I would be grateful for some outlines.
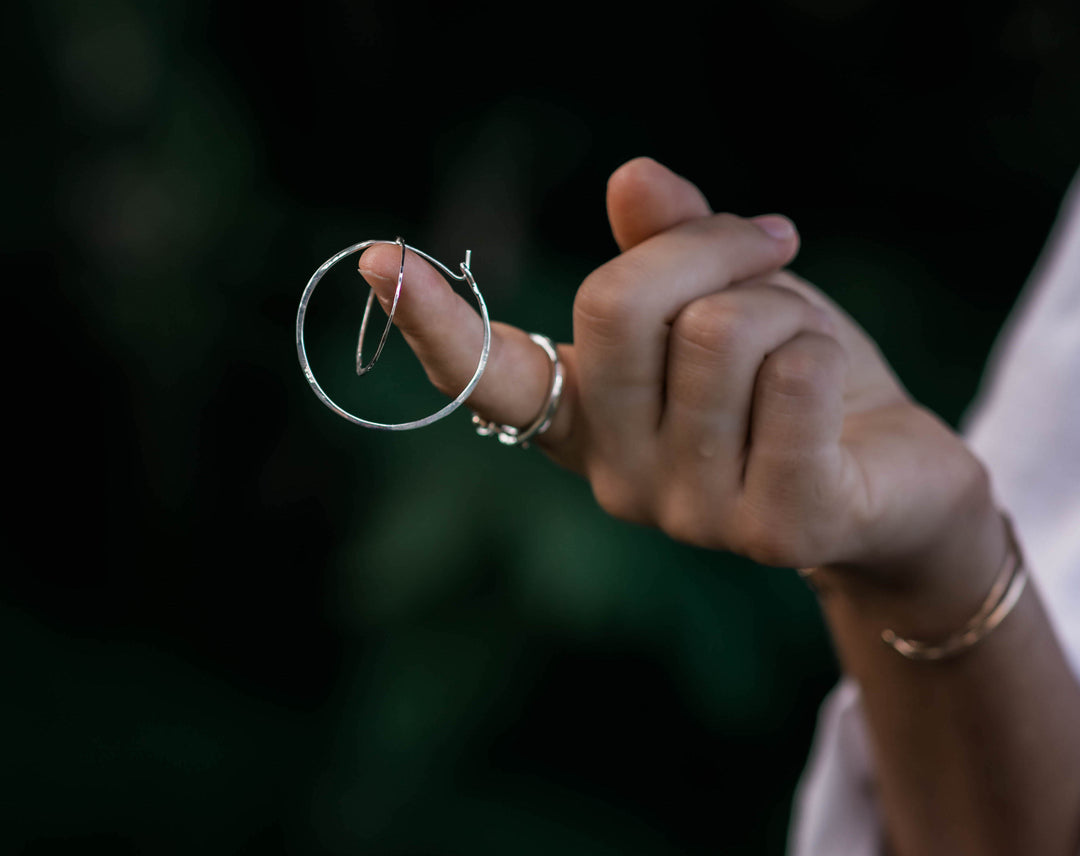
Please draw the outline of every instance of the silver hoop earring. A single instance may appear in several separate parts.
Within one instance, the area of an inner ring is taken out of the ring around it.
[[[487,307],[470,269],[471,251],[467,250],[458,275],[431,256],[404,243],[403,239],[392,240],[368,240],[346,248],[332,256],[317,269],[308,282],[301,297],[296,320],[296,339],[298,358],[305,377],[319,400],[335,413],[355,424],[376,430],[401,431],[425,427],[449,415],[465,401],[479,383],[487,364],[491,340],[491,326]],[[356,371],[360,377],[373,369],[381,354],[391,327],[402,289],[406,251],[411,252],[429,262],[448,278],[467,283],[475,297],[484,325],[483,345],[475,372],[468,383],[455,399],[436,412],[417,420],[398,423],[383,423],[364,419],[351,413],[338,405],[329,397],[316,380],[309,363],[304,342],[304,324],[309,301],[317,285],[330,268],[346,257],[378,244],[394,245],[401,247],[401,259],[395,293],[386,324],[373,357],[367,365],[363,365],[362,348],[375,295],[373,289],[369,294],[361,324],[356,354]]]

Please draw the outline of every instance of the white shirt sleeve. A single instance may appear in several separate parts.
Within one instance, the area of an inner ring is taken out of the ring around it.
[[[1044,253],[992,352],[987,374],[965,431],[970,446],[989,469],[997,501],[1012,517],[1033,583],[1040,589],[1050,620],[1076,677],[1080,681],[1080,177],[1078,173]],[[796,794],[789,846],[790,856],[879,856],[883,851],[883,832],[875,796],[873,765],[857,685],[845,678],[823,703],[808,765]]]

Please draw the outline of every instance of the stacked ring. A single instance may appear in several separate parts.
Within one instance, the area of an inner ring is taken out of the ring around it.
[[[563,388],[564,372],[555,344],[550,338],[541,334],[531,333],[529,338],[542,348],[551,362],[551,379],[547,395],[536,419],[523,429],[482,419],[478,414],[473,414],[472,421],[479,436],[490,436],[495,435],[502,444],[510,446],[519,446],[524,449],[528,448],[529,440],[543,434],[550,427],[559,404]]]

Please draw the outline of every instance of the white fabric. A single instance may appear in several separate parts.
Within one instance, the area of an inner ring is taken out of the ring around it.
[[[1080,681],[1080,175],[1076,176],[1044,254],[996,344],[965,436],[990,471],[997,500],[1011,515],[1032,576],[1042,594],[1050,618],[1076,676]],[[844,679],[823,703],[808,766],[796,795],[789,847],[790,856],[879,856],[883,851],[882,827],[874,795],[872,764],[857,685]]]

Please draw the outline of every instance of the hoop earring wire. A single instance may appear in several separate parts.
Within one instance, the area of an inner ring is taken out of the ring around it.
[[[396,287],[392,303],[383,332],[380,338],[375,354],[367,365],[363,365],[363,344],[370,315],[375,299],[375,289],[370,289],[360,327],[356,352],[356,372],[358,376],[362,376],[373,369],[382,352],[390,332],[401,292],[403,282],[406,250],[403,239],[399,237],[394,241],[401,246],[401,256]]]
[[[407,245],[400,238],[395,241],[385,240],[369,240],[347,247],[329,258],[317,269],[308,282],[301,297],[296,320],[296,342],[299,361],[304,375],[315,394],[329,409],[351,422],[366,428],[390,431],[403,431],[425,427],[449,415],[465,401],[479,383],[487,364],[491,341],[491,324],[486,304],[470,269],[471,251],[466,249],[465,260],[460,265],[461,274],[455,273],[442,263],[424,252]],[[346,410],[334,402],[317,382],[308,360],[304,339],[304,325],[309,301],[317,285],[330,268],[348,256],[379,244],[401,246],[402,252],[397,287],[387,323],[374,356],[366,367],[362,365],[361,351],[374,293],[369,293],[357,348],[357,373],[362,375],[371,370],[382,352],[399,299],[403,282],[405,252],[409,251],[430,263],[448,278],[467,283],[475,297],[484,325],[483,345],[475,372],[465,387],[455,399],[434,413],[417,420],[398,423],[383,423],[364,419]]]

